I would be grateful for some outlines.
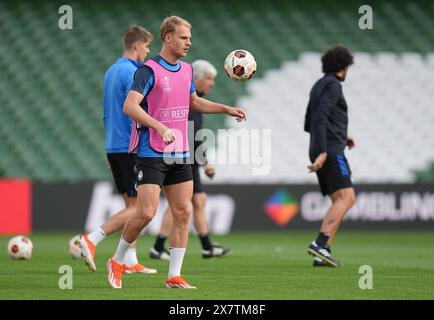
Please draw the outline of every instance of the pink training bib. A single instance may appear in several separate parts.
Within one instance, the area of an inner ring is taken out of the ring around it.
[[[192,67],[187,63],[180,61],[181,66],[179,71],[173,72],[166,69],[154,60],[150,59],[145,64],[154,70],[154,85],[147,97],[148,107],[148,114],[155,119],[161,122],[167,127],[173,130],[176,136],[176,140],[167,146],[156,130],[149,128],[149,142],[152,149],[158,152],[185,152],[189,151],[187,131],[190,99],[190,89],[192,78]]]
[[[136,155],[139,142],[139,133],[140,125],[138,125],[134,120],[132,123],[130,138],[128,153],[132,153]]]

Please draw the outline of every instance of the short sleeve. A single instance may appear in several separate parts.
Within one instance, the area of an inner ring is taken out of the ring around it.
[[[154,83],[154,75],[152,69],[148,66],[144,65],[137,69],[137,70],[134,76],[134,80],[131,89],[142,94],[146,96],[152,88],[152,87]]]

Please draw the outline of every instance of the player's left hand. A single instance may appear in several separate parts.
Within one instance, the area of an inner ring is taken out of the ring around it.
[[[245,111],[241,108],[230,107],[232,108],[228,108],[228,115],[235,117],[236,117],[238,122],[242,122],[240,121],[246,120],[246,115]]]
[[[207,176],[211,179],[214,177],[215,173],[215,167],[211,164],[207,163],[204,167],[204,171]]]
[[[354,148],[356,145],[355,141],[353,137],[348,137],[347,140],[347,146],[348,146],[350,150]]]

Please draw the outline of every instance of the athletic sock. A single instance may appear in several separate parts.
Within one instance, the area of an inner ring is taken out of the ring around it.
[[[170,278],[181,275],[181,269],[183,261],[184,256],[186,251],[186,248],[170,248],[170,260],[168,277]]]
[[[114,256],[113,255],[113,259],[116,263],[123,264],[126,253],[129,248],[131,244],[125,241],[122,236],[121,236],[117,249]]]
[[[89,233],[88,237],[91,242],[96,246],[103,240],[106,238],[106,234],[105,233],[102,229],[103,228],[99,228],[93,231],[94,232]]]
[[[317,245],[323,247],[327,245],[328,240],[330,236],[328,233],[326,233],[320,232],[315,242],[316,242]]]
[[[199,235],[199,238],[201,242],[203,250],[210,250],[212,249],[212,245],[210,241],[208,233],[204,235]]]
[[[130,247],[126,252],[124,259],[124,264],[131,267],[137,264],[138,264],[136,249],[135,247]]]
[[[165,242],[168,236],[158,235],[155,242],[154,246],[155,250],[159,251],[163,251]]]

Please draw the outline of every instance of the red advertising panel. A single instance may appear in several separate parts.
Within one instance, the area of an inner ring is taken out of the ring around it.
[[[4,180],[0,180],[0,234],[6,235],[15,234],[29,234],[31,231],[31,182],[28,180],[13,180],[6,179]]]

